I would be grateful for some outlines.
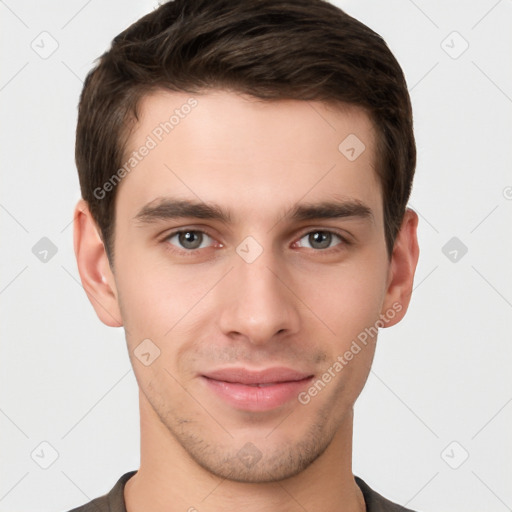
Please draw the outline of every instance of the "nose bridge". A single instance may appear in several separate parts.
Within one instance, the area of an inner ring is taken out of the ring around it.
[[[226,335],[238,334],[245,337],[254,344],[261,344],[271,340],[278,332],[293,332],[297,330],[299,325],[299,318],[294,297],[285,284],[287,278],[283,274],[283,266],[271,249],[259,249],[255,246],[254,241],[249,240],[239,245],[234,260],[234,270],[230,272],[227,297],[223,300],[223,310],[221,314],[221,328]]]

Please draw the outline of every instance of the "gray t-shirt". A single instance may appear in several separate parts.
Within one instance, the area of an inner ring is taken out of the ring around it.
[[[124,487],[126,483],[137,471],[131,471],[121,476],[109,493],[97,498],[86,504],[77,508],[72,509],[68,512],[126,512],[124,497]],[[373,490],[360,478],[355,475],[355,480],[363,494],[366,505],[366,512],[415,512],[403,507],[388,500]]]

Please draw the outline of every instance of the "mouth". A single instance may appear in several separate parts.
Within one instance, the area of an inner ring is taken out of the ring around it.
[[[297,398],[298,394],[310,383],[314,375],[283,367],[278,367],[255,371],[244,368],[229,368],[216,370],[200,376],[209,390],[229,405],[237,409],[251,411],[266,411],[275,409]]]

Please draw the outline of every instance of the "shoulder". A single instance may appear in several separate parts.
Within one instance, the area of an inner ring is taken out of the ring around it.
[[[83,505],[73,509],[67,512],[110,512],[108,500],[108,496],[105,495],[100,497],[96,498],[89,502]]]
[[[392,502],[381,495],[369,487],[367,483],[359,477],[355,476],[355,480],[362,492],[365,500],[367,512],[414,512],[412,510]]]
[[[136,470],[123,474],[118,480],[113,487],[108,493],[96,498],[85,504],[68,511],[69,512],[126,512],[124,497],[124,488],[126,483],[136,472]]]

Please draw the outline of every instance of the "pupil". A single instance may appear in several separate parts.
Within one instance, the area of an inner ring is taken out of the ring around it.
[[[181,233],[181,238],[180,242],[184,247],[192,249],[195,248],[199,247],[201,241],[200,239],[195,232],[183,232],[185,233]],[[199,239],[199,243],[197,243],[198,241]]]
[[[330,233],[322,232],[316,232],[310,235],[310,243],[313,247],[315,243],[316,243],[320,245],[319,249],[320,248],[325,248],[329,247],[331,239],[331,235]]]

